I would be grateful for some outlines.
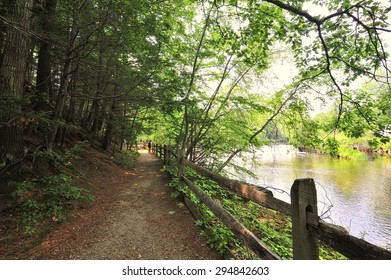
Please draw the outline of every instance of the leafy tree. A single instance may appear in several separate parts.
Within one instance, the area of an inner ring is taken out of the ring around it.
[[[375,115],[381,113],[383,121],[376,126],[385,129],[388,119],[382,115],[387,105],[387,98],[383,98],[378,109],[372,111],[368,97],[352,94],[347,89],[350,83],[362,76],[367,76],[388,86],[388,69],[386,47],[382,40],[382,34],[388,32],[387,14],[390,9],[372,1],[290,1],[268,0],[162,1],[106,0],[64,1],[46,0],[27,2],[33,9],[22,8],[17,1],[5,1],[0,8],[4,13],[1,22],[1,73],[4,101],[1,120],[2,138],[1,155],[15,155],[23,151],[22,133],[27,131],[16,124],[22,115],[34,116],[35,122],[28,122],[29,132],[38,133],[49,151],[64,143],[69,134],[84,129],[91,139],[100,141],[102,147],[107,148],[114,142],[122,144],[125,139],[132,141],[145,129],[157,128],[157,118],[166,121],[169,132],[159,131],[159,136],[170,137],[180,150],[183,157],[200,160],[212,155],[232,153],[227,160],[249,147],[261,145],[265,133],[283,125],[292,132],[297,132],[295,143],[315,143],[321,140],[313,135],[317,124],[308,120],[308,106],[305,95],[327,90],[323,97],[338,103],[337,115],[329,129],[341,128],[355,137],[374,125]],[[291,48],[299,73],[290,85],[276,91],[273,95],[256,92],[259,98],[254,97],[252,83],[268,83],[260,78],[271,63],[275,46],[282,44]],[[25,106],[30,100],[21,100],[27,65],[20,64],[15,86],[7,85],[9,79],[5,61],[22,61],[11,57],[10,42],[24,48],[20,53],[24,62],[29,61],[27,82],[36,77],[36,93],[31,96],[33,106]],[[323,9],[324,13],[319,15],[311,11],[311,5]],[[350,126],[360,118],[368,124]],[[223,143],[223,139],[230,139],[229,144]]]
[[[338,134],[342,134],[350,139],[350,149],[353,148],[354,142],[358,143],[367,142],[366,145],[375,148],[389,142],[389,135],[385,132],[389,126],[390,121],[389,108],[388,87],[378,83],[370,83],[360,88],[346,93],[346,103],[340,116]],[[332,110],[327,113],[323,113],[315,117],[314,121],[319,124],[319,129],[317,133],[327,139],[326,146],[330,150],[332,145],[333,154],[338,155],[338,147],[343,143],[338,139],[328,139],[335,134],[330,135],[329,131],[335,126],[338,118],[337,104]],[[316,146],[319,148],[319,144]]]

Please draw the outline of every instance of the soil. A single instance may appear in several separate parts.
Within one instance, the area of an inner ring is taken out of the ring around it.
[[[0,214],[2,225],[0,232],[0,259],[56,259],[60,260],[79,259],[95,260],[99,259],[110,260],[141,259],[145,260],[184,259],[220,259],[219,255],[208,246],[206,237],[200,234],[200,230],[195,224],[195,220],[187,208],[178,200],[171,196],[172,189],[169,185],[169,178],[161,172],[162,162],[146,150],[141,151],[140,156],[136,158],[133,167],[124,169],[114,163],[112,154],[100,152],[90,147],[86,147],[78,160],[73,165],[73,169],[79,174],[83,174],[82,178],[75,178],[74,183],[90,190],[95,197],[95,201],[89,205],[74,210],[65,222],[52,226],[49,231],[41,231],[41,240],[11,233],[5,229],[10,218],[4,209]]]

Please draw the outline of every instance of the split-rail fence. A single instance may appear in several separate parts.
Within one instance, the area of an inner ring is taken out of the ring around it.
[[[391,260],[391,251],[373,244],[349,234],[347,230],[343,227],[322,221],[318,216],[316,187],[313,179],[309,178],[295,180],[291,188],[291,202],[290,204],[274,197],[270,191],[261,187],[235,180],[230,179],[214,173],[187,160],[183,160],[184,165],[192,169],[201,175],[216,182],[222,187],[230,190],[242,197],[250,200],[264,207],[278,211],[286,215],[291,216],[292,224],[293,258],[299,260],[313,260],[319,259],[319,240],[350,259],[369,260]],[[186,177],[182,176],[181,180],[185,183],[218,218],[224,224],[247,246],[262,259],[280,259],[280,257],[235,218],[232,214],[222,207],[220,203],[211,198]],[[153,145],[153,153],[167,164],[173,163],[173,157],[177,159],[177,155],[166,145]]]

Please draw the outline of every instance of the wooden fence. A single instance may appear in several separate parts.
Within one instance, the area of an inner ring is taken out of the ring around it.
[[[351,235],[342,227],[321,221],[318,215],[316,187],[312,178],[294,180],[291,190],[291,204],[285,202],[273,197],[272,193],[266,189],[253,185],[230,179],[214,173],[189,161],[184,160],[184,165],[189,167],[201,175],[216,182],[222,187],[230,190],[242,197],[250,200],[264,207],[278,211],[292,217],[293,258],[299,260],[308,260],[319,259],[319,240],[350,259],[369,260],[391,260],[391,251],[379,247],[364,240]],[[223,208],[221,204],[208,196],[190,180],[183,176],[181,179],[219,219],[223,223],[242,241],[255,253],[263,259],[280,259],[280,257],[269,248],[250,231],[236,219],[233,215]],[[153,145],[153,152],[167,164],[172,163],[171,157],[178,157],[167,146]]]

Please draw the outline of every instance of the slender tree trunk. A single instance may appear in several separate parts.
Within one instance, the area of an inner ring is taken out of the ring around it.
[[[94,100],[93,103],[91,115],[91,136],[93,137],[97,137],[98,131],[98,127],[99,117],[101,109],[101,104],[100,100]]]
[[[180,147],[178,151],[178,157],[177,161],[178,169],[177,176],[179,180],[179,185],[183,185],[182,176],[184,173],[185,168],[183,163],[186,158],[187,154],[188,141],[190,136],[190,124],[189,120],[190,120],[189,112],[190,110],[188,102],[190,98],[190,94],[192,93],[196,75],[198,64],[200,57],[201,51],[210,21],[210,17],[213,7],[208,10],[209,11],[205,20],[202,33],[197,45],[197,49],[195,54],[193,63],[192,70],[188,87],[187,92],[184,98],[184,107],[183,126],[182,142]]]
[[[61,77],[59,91],[58,95],[55,100],[55,107],[52,119],[52,123],[51,127],[49,131],[47,142],[47,148],[48,152],[52,152],[54,145],[59,126],[59,123],[61,119],[67,94],[68,88],[70,71],[71,67],[71,53],[68,49]]]
[[[67,111],[66,123],[72,123],[74,121],[76,106],[76,98],[73,96],[71,96],[69,104],[68,113]]]
[[[5,163],[7,159],[15,159],[19,157],[23,154],[23,124],[21,121],[21,101],[24,91],[26,67],[29,53],[30,39],[25,33],[19,30],[29,30],[31,23],[33,0],[15,0],[10,2],[9,13],[7,16],[13,20],[17,26],[6,25],[4,28],[5,32],[5,36],[2,40],[4,47],[1,54],[0,69],[0,98],[1,102],[0,115],[0,166]]]
[[[79,100],[78,105],[78,107],[75,118],[77,122],[81,124],[82,122],[83,124],[84,118],[84,111],[86,106],[84,105],[86,105],[86,101],[83,99],[84,100]]]
[[[78,107],[75,118],[76,118],[76,121],[84,127],[87,121],[85,117],[86,116],[86,112],[88,109],[88,103],[84,98],[80,99],[79,97],[78,106]],[[88,95],[88,88],[87,83],[84,83],[83,86],[82,95],[84,96]]]
[[[104,52],[104,47],[102,42],[99,49],[98,67],[97,65],[98,69],[96,84],[96,98],[93,102],[92,122],[91,133],[93,137],[97,137],[99,128],[100,117],[102,108],[103,107],[102,103],[103,102],[98,99],[102,96],[103,88],[103,81],[104,77],[103,74],[104,62],[103,58]],[[103,36],[100,31],[99,36],[98,34],[99,41],[103,41]]]
[[[65,121],[67,125],[61,128],[57,134],[58,143],[62,143],[59,145],[64,146],[65,142],[69,131],[68,126],[68,125],[72,123],[74,119],[76,107],[76,99],[74,95],[77,85],[77,79],[78,75],[77,74],[72,76],[72,86],[70,90],[69,91],[70,99],[66,114]]]
[[[112,104],[110,114],[107,124],[106,132],[104,137],[103,139],[102,148],[106,151],[111,142],[113,136],[114,126],[114,116],[116,107],[116,103],[114,99],[112,102]]]
[[[121,126],[121,137],[120,150],[121,152],[123,148],[123,144],[125,140],[126,128],[125,123],[126,125],[126,120],[127,106],[127,102],[125,101],[123,105],[122,117]],[[126,150],[129,150],[129,145],[130,139],[127,139],[127,145]]]
[[[36,105],[36,109],[41,110],[48,110],[48,103],[44,100],[53,100],[53,95],[51,87],[51,63],[52,58],[51,51],[52,45],[49,41],[49,36],[46,36],[51,33],[52,29],[53,22],[55,18],[55,12],[57,0],[46,0],[44,4],[44,9],[42,12],[41,21],[40,21],[42,33],[44,34],[46,38],[40,41],[40,45],[38,55],[37,75],[36,80],[36,94],[40,96],[38,103]]]
[[[139,109],[136,109],[134,113],[133,114],[133,119],[131,124],[130,127],[129,137],[128,140],[130,144],[130,149],[132,146],[134,141],[135,142],[137,143],[136,138],[136,134],[134,138],[133,137],[135,124],[137,119],[137,117],[139,113]],[[123,122],[125,122],[126,114],[126,103],[124,107],[123,118]]]

